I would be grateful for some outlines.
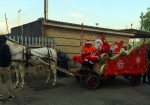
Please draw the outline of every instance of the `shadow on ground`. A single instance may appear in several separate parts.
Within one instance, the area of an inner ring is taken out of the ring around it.
[[[49,84],[45,84],[45,80],[33,80],[29,82],[26,82],[26,85],[33,89],[35,91],[39,91],[51,89],[63,87],[67,86],[61,83],[57,82],[56,86],[52,86],[52,85],[51,81]]]

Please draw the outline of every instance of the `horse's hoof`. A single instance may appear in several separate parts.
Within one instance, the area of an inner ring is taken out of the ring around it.
[[[16,89],[19,87],[15,85],[13,88]]]
[[[22,88],[21,86],[19,90],[24,90],[23,86]]]
[[[56,86],[56,83],[53,83],[52,86]]]
[[[48,84],[47,80],[45,83],[46,84]]]

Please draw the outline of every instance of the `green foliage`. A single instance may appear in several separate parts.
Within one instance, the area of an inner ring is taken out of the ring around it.
[[[144,30],[150,32],[150,8],[146,9],[148,10],[144,16],[142,12],[141,15],[141,20],[142,18],[141,23],[141,30]]]

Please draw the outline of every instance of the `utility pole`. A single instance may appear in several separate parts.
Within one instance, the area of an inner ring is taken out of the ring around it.
[[[81,53],[83,48],[84,35],[83,27],[83,23],[82,22],[81,29],[82,27],[81,32],[80,39],[80,43]]]
[[[44,19],[47,20],[48,20],[48,0],[44,0]]]
[[[7,21],[8,18],[6,18],[6,14],[5,12],[5,17],[7,30],[8,34],[9,34],[8,26]]]
[[[48,21],[48,0],[44,0],[44,23],[45,23],[47,19]],[[46,36],[46,26],[44,26],[44,36]]]
[[[18,26],[20,26],[20,14],[21,8],[18,12]]]

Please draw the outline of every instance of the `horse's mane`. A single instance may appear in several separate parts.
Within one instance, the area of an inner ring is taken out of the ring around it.
[[[12,42],[12,44],[13,42],[15,46],[18,46],[25,47],[22,45],[18,42],[13,39],[8,37],[9,36],[6,36],[8,41]]]
[[[15,43],[19,44],[19,43],[11,38],[10,38],[6,36],[8,38],[6,39],[12,42],[16,42]]]

